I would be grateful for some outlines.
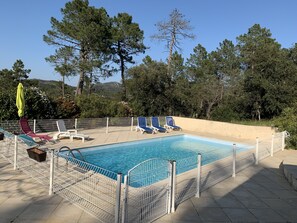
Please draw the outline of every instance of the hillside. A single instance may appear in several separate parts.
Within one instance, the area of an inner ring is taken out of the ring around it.
[[[35,86],[37,86],[48,95],[52,97],[57,97],[61,95],[61,81],[49,80],[34,79],[30,79],[31,84]],[[121,84],[117,82],[108,82],[104,83],[96,83],[93,87],[93,92],[107,97],[114,96],[120,92],[121,90]],[[74,86],[69,85],[65,84],[65,93],[69,95],[74,95],[76,87]]]

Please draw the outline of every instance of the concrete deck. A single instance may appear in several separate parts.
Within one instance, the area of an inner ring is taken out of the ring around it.
[[[156,222],[177,222],[181,223],[186,222],[297,222],[297,193],[284,177],[283,170],[279,168],[281,162],[289,157],[297,156],[297,151],[285,150],[286,151],[276,153],[274,157],[270,157],[261,161],[259,165],[250,167],[237,174],[236,178],[230,178],[203,192],[200,198],[191,198],[178,206],[175,213],[160,218]],[[36,182],[20,171],[14,171],[12,166],[0,156],[0,223],[17,223],[21,222],[40,223],[65,223],[69,222],[84,223],[92,223],[98,222],[98,220],[56,195],[48,196],[48,188],[44,187]],[[71,147],[80,147],[92,145],[105,144],[141,139],[164,136],[166,134],[159,134],[151,135],[125,131],[116,131],[111,129],[109,134],[103,134],[83,143],[79,139],[72,142],[68,139],[62,140],[53,146],[58,147],[63,145],[67,145]],[[97,130],[84,131],[87,135],[94,136],[99,133]],[[172,132],[167,135],[179,134],[181,132]],[[297,167],[297,158],[295,163],[290,164]]]

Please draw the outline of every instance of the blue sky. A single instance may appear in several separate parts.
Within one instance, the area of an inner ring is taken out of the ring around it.
[[[145,44],[151,48],[144,54],[136,57],[136,64],[140,64],[144,56],[148,55],[157,60],[166,60],[167,54],[164,43],[159,43],[150,39],[151,35],[155,34],[157,30],[155,25],[158,21],[162,21],[167,19],[171,11],[176,8],[189,20],[193,28],[193,32],[196,36],[196,40],[184,40],[181,46],[183,49],[182,54],[185,59],[192,53],[194,47],[200,43],[209,51],[215,50],[224,39],[229,39],[236,43],[236,37],[247,32],[250,27],[256,23],[271,30],[274,38],[285,48],[292,47],[297,41],[297,0],[146,0],[90,0],[90,5],[98,7],[104,7],[110,16],[114,16],[120,12],[126,12],[132,15],[134,22],[138,23],[144,32],[145,38]],[[17,59],[21,59],[25,64],[26,68],[31,69],[30,78],[37,78],[51,80],[60,80],[60,75],[54,72],[54,68],[49,64],[45,62],[44,58],[52,54],[55,48],[43,42],[42,37],[50,28],[50,17],[61,18],[60,9],[64,7],[66,0],[3,0],[0,4],[0,26],[1,30],[0,39],[0,69],[6,68],[11,69],[13,64]],[[101,82],[120,81],[120,75],[118,74]],[[72,78],[67,80],[67,84],[76,85],[77,78]]]

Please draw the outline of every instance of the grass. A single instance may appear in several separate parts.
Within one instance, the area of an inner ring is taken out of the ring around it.
[[[271,120],[259,120],[261,121],[255,120],[237,120],[231,121],[231,123],[245,125],[260,126],[266,126],[270,127],[275,125],[273,119],[269,119]]]

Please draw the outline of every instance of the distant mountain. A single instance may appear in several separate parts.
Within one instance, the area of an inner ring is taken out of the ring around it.
[[[93,91],[100,94],[100,93],[105,96],[113,96],[120,93],[122,89],[122,85],[120,83],[116,82],[107,82],[105,83],[96,83],[93,87]]]
[[[60,96],[62,91],[61,86],[61,81],[49,80],[33,79],[28,80],[34,85],[39,87],[42,91],[46,92],[48,96],[55,97]],[[97,83],[92,87],[93,92],[107,97],[113,97],[121,92],[121,84],[117,82],[107,82],[105,83]],[[74,95],[76,87],[69,85],[65,84],[65,93],[67,94]]]

